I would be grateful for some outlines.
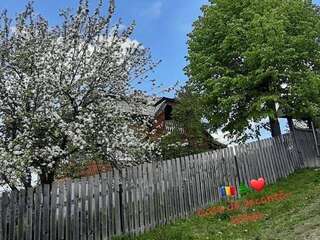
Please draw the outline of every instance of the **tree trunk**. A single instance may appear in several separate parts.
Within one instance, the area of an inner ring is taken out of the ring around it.
[[[54,181],[54,176],[55,176],[54,172],[49,172],[51,173],[42,173],[40,174],[40,178],[41,184],[52,184]]]
[[[294,124],[293,119],[291,116],[287,116],[288,125],[289,127],[291,136],[293,137],[294,145],[297,151],[299,158],[301,166],[303,165],[303,159],[302,154],[299,147],[297,139],[295,132]]]
[[[289,129],[291,133],[294,133],[294,127],[293,118],[289,116],[287,118]]]
[[[26,176],[21,179],[22,182],[25,188],[25,189],[33,187],[32,186],[32,174],[29,168],[27,168],[26,171]]]
[[[307,125],[310,130],[312,130],[313,129],[312,124],[312,120],[310,119],[307,120]]]
[[[9,180],[5,174],[1,174],[1,176],[5,183],[9,186],[12,191],[18,191],[17,187],[9,181]]]
[[[270,117],[269,118],[270,127],[271,131],[272,138],[280,136],[281,134],[280,124],[278,119],[277,114],[276,103],[274,102],[268,102],[268,107],[274,112],[274,116]]]
[[[276,137],[280,136],[281,134],[280,124],[279,123],[278,118],[272,118],[270,117],[269,119],[271,131],[271,134],[273,138]]]

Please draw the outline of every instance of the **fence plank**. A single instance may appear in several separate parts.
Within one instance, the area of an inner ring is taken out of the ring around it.
[[[160,205],[159,200],[160,196],[159,191],[160,191],[159,186],[159,182],[160,182],[158,169],[159,163],[157,162],[153,162],[152,165],[152,170],[153,186],[153,190],[154,210],[154,225],[153,227],[159,226],[160,224]]]
[[[80,239],[110,239],[115,235],[127,234],[136,235],[154,228],[159,225],[168,223],[185,217],[197,210],[219,200],[218,186],[234,185],[238,187],[240,183],[248,183],[251,178],[264,177],[268,183],[274,183],[280,178],[286,177],[297,169],[318,166],[319,161],[316,154],[312,133],[304,131],[298,131],[296,136],[299,146],[298,150],[292,134],[287,134],[274,139],[268,139],[224,149],[171,160],[148,163],[141,165],[122,169],[120,175],[118,170],[104,174],[78,180],[69,180],[42,186],[24,191],[7,193],[2,194],[0,210],[0,239],[11,240],[34,240],[46,239],[55,240],[66,239],[71,240]],[[304,163],[301,164],[299,151],[301,151]]]
[[[80,181],[81,189],[80,201],[81,209],[81,221],[80,236],[81,240],[87,239],[87,227],[88,223],[87,218],[87,204],[86,206],[87,198],[87,179],[85,178],[81,178],[81,183]]]
[[[150,224],[149,220],[150,216],[149,196],[148,181],[148,170],[147,165],[146,163],[142,165],[143,171],[143,192],[143,202],[144,220],[144,231],[148,231],[150,228]]]
[[[53,183],[51,187],[50,204],[50,240],[57,240],[56,232],[57,218],[56,220],[57,202],[57,190],[58,186],[57,183]],[[29,238],[32,239],[32,238],[33,237]],[[31,194],[33,194],[32,192]],[[29,196],[29,193],[28,194]]]
[[[8,193],[4,192],[2,195],[1,200],[1,209],[2,207],[1,216],[2,234],[3,240],[9,239],[8,238],[8,215],[9,205],[10,201],[9,200]]]
[[[286,164],[289,168],[288,170],[288,174],[289,174],[293,173],[295,169],[295,165],[293,156],[290,151],[289,149],[289,145],[287,139],[285,135],[283,135],[282,137],[281,135],[282,143],[282,149],[285,154],[285,160]]]
[[[169,161],[165,161],[164,180],[165,186],[165,191],[164,189],[165,196],[165,200],[167,204],[166,212],[167,216],[167,222],[165,223],[171,223],[174,218],[174,213],[175,211],[173,197],[173,189],[172,170],[173,172],[172,165],[172,160],[167,160]],[[167,176],[165,176],[166,173]]]
[[[3,213],[2,215],[4,209],[3,209],[4,207],[2,202],[0,202],[0,240],[3,240],[4,238],[4,228],[3,230],[4,226],[3,221],[4,221],[3,217]],[[2,193],[0,196],[1,197],[2,197]]]
[[[108,236],[110,240],[115,234],[115,221],[114,202],[114,196],[115,192],[114,187],[114,183],[113,172],[109,172],[107,173],[108,185],[108,192],[107,196],[108,202],[108,211],[109,215],[108,228]]]
[[[128,214],[127,193],[128,189],[127,182],[128,184],[127,173],[127,169],[123,168],[124,169],[121,169],[121,190],[119,194],[122,194],[120,195],[121,199],[120,203],[121,205],[121,231],[125,234],[129,233],[128,232]]]
[[[279,167],[281,172],[281,176],[282,178],[287,176],[287,174],[283,158],[284,158],[283,153],[281,151],[280,144],[281,146],[281,141],[279,137],[278,137],[274,139],[274,143],[275,149],[277,153],[277,160],[279,164]]]
[[[59,207],[58,212],[59,218],[57,226],[58,228],[58,239],[63,239],[64,237],[64,227],[65,223],[64,214],[64,191],[65,189],[64,182],[61,182],[59,185]]]
[[[148,176],[149,192],[149,197],[150,201],[149,205],[150,209],[150,228],[152,229],[156,226],[155,215],[155,208],[154,191],[154,181],[153,168],[153,164],[151,163],[147,163],[148,172]]]
[[[176,188],[177,192],[176,192],[178,207],[177,218],[180,219],[184,217],[184,207],[183,196],[182,179],[181,162],[180,158],[176,158],[175,160],[176,170]]]
[[[143,180],[143,168],[140,164],[140,166],[138,166],[138,176],[139,200],[139,219],[140,233],[144,233],[145,226],[144,225],[144,212],[143,205],[144,197]]]
[[[133,190],[133,179],[132,168],[128,168],[127,171],[127,180],[126,178],[127,186],[127,209],[126,207],[127,215],[127,220],[126,218],[127,224],[127,231],[130,236],[132,236],[134,225],[134,220],[133,213],[134,215],[133,204],[133,200],[132,202],[133,196],[132,192]]]
[[[91,175],[88,179],[88,217],[87,228],[87,232],[88,236],[87,236],[89,240],[93,240],[94,228],[94,224],[93,219],[94,219],[93,215],[93,211],[94,193],[94,179]]]
[[[269,141],[265,140],[262,140],[261,143],[263,149],[265,153],[266,160],[266,164],[267,164],[271,174],[269,179],[267,179],[267,182],[274,183],[276,181],[277,177],[275,168],[274,164],[272,160],[272,156],[271,155],[272,153]]]
[[[65,209],[66,214],[65,219],[65,229],[66,233],[65,234],[65,238],[66,240],[70,240],[72,239],[71,236],[71,196],[72,192],[71,185],[71,181],[68,179],[65,183],[65,200],[66,198]]]
[[[26,198],[25,200],[26,195],[26,191],[25,190],[21,190],[18,195],[19,197],[18,214],[18,218],[17,225],[18,223],[17,229],[18,227],[18,232],[16,236],[18,240],[19,239],[24,239],[24,232],[25,224],[24,220],[25,212],[25,206]]]
[[[178,218],[179,210],[178,190],[177,183],[178,179],[177,178],[177,174],[176,159],[172,159],[170,162],[171,164],[170,173],[172,178],[170,195],[172,196],[172,200],[173,206],[172,204],[173,210],[172,208],[173,216],[173,221],[174,221]]]
[[[292,166],[290,160],[290,156],[289,156],[287,151],[286,151],[284,139],[281,135],[278,139],[279,150],[282,156],[282,160],[285,173],[286,178],[289,174],[290,174],[292,170]]]
[[[225,148],[224,151],[224,158],[225,166],[226,176],[227,180],[226,185],[233,185],[233,179],[231,170],[230,157],[231,157],[230,148]]]
[[[226,149],[222,149],[221,152],[221,168],[222,176],[223,180],[222,185],[223,186],[229,185],[228,172],[227,173],[226,158]]]
[[[41,197],[42,193],[41,186],[39,186],[36,188],[35,197],[34,195],[35,199],[34,203],[35,207],[35,211],[34,218],[33,222],[35,223],[34,228],[34,239],[36,240],[40,240],[41,238]]]
[[[184,213],[184,217],[185,217],[189,216],[190,210],[189,190],[187,179],[188,179],[187,174],[186,158],[184,157],[182,157],[181,160],[181,166],[182,180],[181,178],[182,184],[183,194],[184,208],[185,212]]]
[[[100,221],[100,188],[101,182],[100,184],[101,178],[100,174],[99,174],[94,177],[94,212],[93,216],[94,228],[94,238],[95,240],[99,240],[100,238],[100,228],[101,230]]]
[[[80,185],[80,181],[76,179],[73,185],[74,193],[73,197],[74,205],[73,211],[74,210],[72,222],[73,240],[81,239],[80,235],[81,221],[80,222],[81,216],[80,218],[81,211],[78,211],[82,208],[79,209],[79,198],[80,193],[79,191]]]
[[[212,197],[213,195],[212,190],[213,190],[211,186],[210,170],[208,162],[209,162],[209,158],[208,153],[203,153],[203,157],[204,159],[203,163],[204,173],[205,182],[206,196],[206,205],[204,206],[207,206],[212,203]]]
[[[263,177],[265,178],[265,170],[262,165],[261,162],[261,152],[260,150],[258,141],[256,141],[251,144],[254,150],[254,164],[256,167],[256,173],[257,173],[256,177],[258,178]]]
[[[197,161],[199,176],[199,180],[201,188],[201,206],[202,208],[206,206],[206,202],[205,185],[204,174],[203,163],[204,159],[202,154],[198,154],[197,157]]]
[[[108,219],[107,204],[107,181],[108,181],[106,173],[102,173],[101,186],[101,209],[100,213],[101,225],[101,239],[107,239],[108,234],[107,233],[107,223]]]
[[[280,177],[281,179],[281,170],[279,166],[279,162],[277,158],[277,153],[275,149],[274,143],[274,139],[270,139],[270,141],[268,141],[270,153],[270,157],[275,174],[276,178],[275,176],[275,183]]]
[[[206,200],[206,205],[204,206],[208,206],[212,201],[212,189],[211,185],[210,170],[208,162],[209,162],[209,158],[208,153],[203,153],[203,160],[204,158],[203,164],[205,184]]]
[[[121,222],[120,207],[119,190],[120,179],[119,174],[119,170],[115,169],[114,170],[114,180],[115,192],[114,190],[115,199],[114,197],[115,203],[115,232],[116,236],[122,235],[121,234]]]
[[[161,165],[162,165],[161,177],[162,179],[162,191],[161,196],[162,194],[163,213],[164,219],[163,224],[166,224],[171,222],[171,214],[170,216],[171,209],[171,205],[170,192],[171,180],[170,175],[169,164],[170,160],[166,161],[163,161]]]
[[[33,234],[32,230],[33,222],[32,223],[33,217],[33,199],[34,189],[32,188],[28,188],[27,191],[27,223],[26,236],[26,240],[32,240],[33,238]],[[55,240],[54,238],[50,238],[50,240]],[[55,207],[54,209],[56,209]],[[6,239],[5,237],[4,239]]]
[[[252,143],[251,143],[247,145],[247,153],[248,158],[249,170],[251,174],[249,175],[251,176],[250,179],[255,179],[259,177],[259,174],[257,170],[257,166],[255,162],[256,161],[255,150],[253,147]]]
[[[195,191],[197,202],[196,209],[202,207],[202,194],[200,173],[199,166],[199,162],[198,155],[193,155],[193,162],[194,168],[193,168],[195,179],[195,187],[196,191]]]
[[[42,216],[43,216],[42,220],[42,235],[41,239],[49,239],[49,223],[51,223],[46,220],[51,218],[49,218],[50,214],[50,185],[46,184],[44,185],[43,186],[43,199]]]
[[[138,179],[138,167],[134,166],[132,170],[133,178],[133,188],[134,186],[133,194],[133,199],[134,217],[134,235],[136,236],[140,232],[139,217],[139,196]]]
[[[260,162],[260,166],[262,169],[262,175],[267,182],[269,183],[270,181],[271,176],[270,175],[270,170],[266,164],[266,155],[263,148],[261,140],[259,140],[257,144],[258,149],[259,147]]]
[[[279,157],[282,169],[283,175],[285,177],[287,177],[289,174],[289,166],[287,166],[285,158],[286,156],[285,152],[283,152],[283,143],[281,137],[282,136],[280,136],[275,139],[276,141],[276,145],[279,153]]]
[[[15,222],[16,220],[16,213],[17,195],[17,191],[12,191],[10,197],[10,208],[9,212],[10,212],[8,221],[9,225],[9,230],[8,239],[10,240],[14,240],[15,236],[15,232],[16,226]]]
[[[184,157],[186,166],[186,184],[187,190],[188,208],[189,212],[188,210],[189,215],[194,212],[192,198],[192,186],[190,170],[190,160],[189,156],[185,156],[187,157]]]
[[[219,174],[217,170],[217,161],[218,163],[216,152],[210,152],[209,157],[209,164],[211,169],[212,181],[212,185],[214,197],[213,199],[214,201],[218,201],[219,199],[219,194],[218,190],[219,182],[218,184],[219,178]]]
[[[282,177],[287,177],[287,173],[285,164],[283,158],[284,158],[283,154],[281,150],[281,141],[279,137],[278,137],[274,139],[275,141],[275,145],[278,156],[278,159],[282,174]]]

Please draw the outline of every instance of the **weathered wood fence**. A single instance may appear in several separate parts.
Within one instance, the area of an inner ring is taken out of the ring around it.
[[[248,184],[250,179],[263,176],[270,183],[275,183],[278,179],[286,177],[297,169],[320,166],[320,162],[316,152],[315,144],[312,132],[304,131],[296,131],[295,136],[288,134],[275,139],[269,139],[232,147],[225,149],[171,160],[155,162],[111,172],[98,176],[56,183],[51,186],[45,185],[25,191],[6,193],[1,196],[0,211],[0,240],[57,240],[110,239],[114,236],[126,234],[131,235],[137,235],[161,225],[186,217],[193,213],[198,209],[219,201],[218,186],[230,184],[239,186],[239,181]]]

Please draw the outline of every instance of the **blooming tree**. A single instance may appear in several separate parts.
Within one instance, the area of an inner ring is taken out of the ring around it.
[[[117,167],[146,160],[155,150],[155,145],[147,140],[146,135],[149,119],[140,113],[145,104],[133,89],[146,78],[146,74],[155,67],[149,51],[136,41],[131,39],[134,28],[134,23],[125,29],[120,23],[112,25],[111,21],[114,13],[114,1],[110,0],[108,12],[103,14],[103,0],[100,1],[93,13],[89,11],[88,0],[81,0],[76,13],[69,10],[61,11],[62,22],[59,26],[51,27],[46,19],[36,14],[32,4],[28,4],[23,12],[18,15],[13,25],[6,12],[1,15],[0,38],[0,163],[2,167],[0,171],[2,179],[13,188],[23,184],[27,187],[30,183],[26,180],[29,172],[38,172],[42,183],[52,183],[57,169],[70,161],[79,161],[79,159],[100,159],[110,162]]]

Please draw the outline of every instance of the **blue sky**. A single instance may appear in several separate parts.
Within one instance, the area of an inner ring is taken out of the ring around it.
[[[183,69],[186,64],[185,58],[187,51],[187,34],[191,31],[193,21],[201,14],[200,7],[209,1],[205,0],[116,0],[116,13],[115,21],[121,17],[123,24],[130,24],[134,19],[137,25],[134,38],[150,49],[155,60],[162,60],[162,63],[155,69],[155,73],[150,76],[156,80],[169,86],[173,84],[177,81],[185,81],[186,77],[184,76]],[[77,6],[78,0],[35,0],[35,4],[36,10],[47,18],[52,25],[59,23],[58,10],[63,8],[70,7],[74,9]],[[15,13],[20,12],[28,1],[26,0],[12,0],[8,1],[0,1],[0,9],[7,9],[11,16],[15,16]],[[90,5],[95,6],[98,0],[90,0]],[[108,0],[104,1],[108,4]]]
[[[162,63],[155,69],[155,73],[150,76],[156,80],[169,86],[178,81],[184,82],[187,78],[184,74],[183,69],[187,64],[185,58],[187,51],[187,35],[192,29],[192,24],[201,13],[200,8],[202,5],[208,3],[208,0],[116,0],[116,15],[115,20],[121,17],[124,24],[129,24],[135,19],[137,26],[134,38],[150,49],[155,60],[162,60]],[[59,23],[58,10],[69,7],[74,8],[77,6],[78,0],[34,0],[35,4],[36,10],[47,18],[52,25]],[[9,13],[13,16],[18,12],[22,10],[27,2],[27,0],[8,0],[4,1],[0,1],[0,9],[8,9]],[[98,0],[90,0],[91,6],[95,6]],[[314,1],[319,4],[320,0]],[[108,0],[104,1],[108,4]]]

